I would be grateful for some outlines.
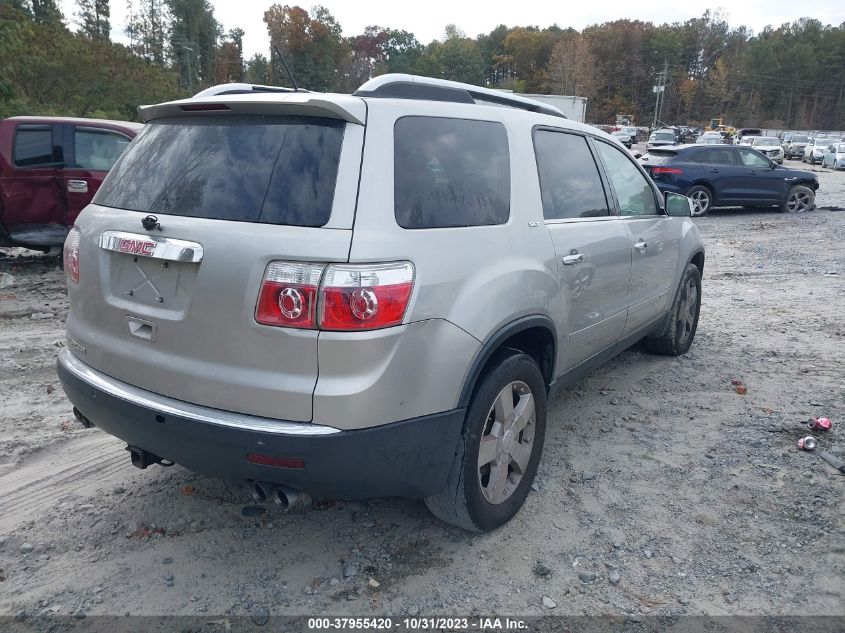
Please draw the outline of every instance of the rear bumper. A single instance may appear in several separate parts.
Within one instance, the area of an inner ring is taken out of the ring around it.
[[[139,389],[94,370],[65,349],[58,357],[57,369],[64,390],[75,407],[93,424],[128,443],[197,472],[231,481],[259,480],[285,485],[322,497],[357,498],[380,496],[425,497],[443,489],[458,448],[464,410],[460,409],[359,430],[344,431],[331,427],[242,415],[190,404]],[[301,469],[280,468],[247,462],[248,454],[299,459],[305,464]]]

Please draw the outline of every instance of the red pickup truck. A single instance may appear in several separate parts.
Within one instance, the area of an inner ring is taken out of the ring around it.
[[[143,126],[138,123],[91,119],[55,117],[12,117],[0,121],[0,246],[23,246],[44,250],[61,245],[79,213],[90,202],[112,165]]]

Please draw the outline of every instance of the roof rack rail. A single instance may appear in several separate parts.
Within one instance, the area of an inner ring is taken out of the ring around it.
[[[407,74],[392,73],[379,76],[364,83],[352,95],[357,96],[427,100],[466,103],[486,102],[564,118],[567,117],[556,107],[509,93],[464,83]]]
[[[212,86],[201,91],[192,96],[196,97],[203,97],[238,94],[263,93],[279,93],[310,92],[301,88],[297,90],[292,88],[275,86],[260,85],[244,83],[226,83]]]

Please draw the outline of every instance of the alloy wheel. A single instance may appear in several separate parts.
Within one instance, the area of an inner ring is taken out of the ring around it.
[[[698,300],[698,288],[695,280],[690,278],[684,286],[678,312],[677,323],[677,336],[678,342],[682,347],[692,335],[695,324]]]
[[[482,494],[486,501],[494,505],[501,504],[513,495],[527,470],[534,449],[535,425],[536,416],[534,398],[530,387],[523,381],[512,381],[501,390],[490,409],[480,441],[478,457],[478,481]]]
[[[810,195],[803,191],[798,191],[796,192],[792,192],[787,199],[786,206],[787,210],[791,212],[802,212],[808,210],[810,206]]]
[[[710,205],[710,199],[707,193],[704,191],[699,190],[692,193],[691,198],[693,202],[693,215],[698,216],[706,213]]]

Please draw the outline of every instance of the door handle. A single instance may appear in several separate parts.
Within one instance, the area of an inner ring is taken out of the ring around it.
[[[87,181],[83,180],[67,180],[67,191],[74,193],[87,193],[88,189],[88,185]]]
[[[647,242],[643,241],[639,241],[634,244],[634,248],[638,250],[640,253],[644,253],[648,246]]]
[[[719,170],[716,168],[712,168],[711,167],[710,172],[715,173],[719,173]]]
[[[574,265],[582,262],[584,258],[584,255],[580,253],[571,253],[573,254],[566,255],[561,258],[563,265]]]

